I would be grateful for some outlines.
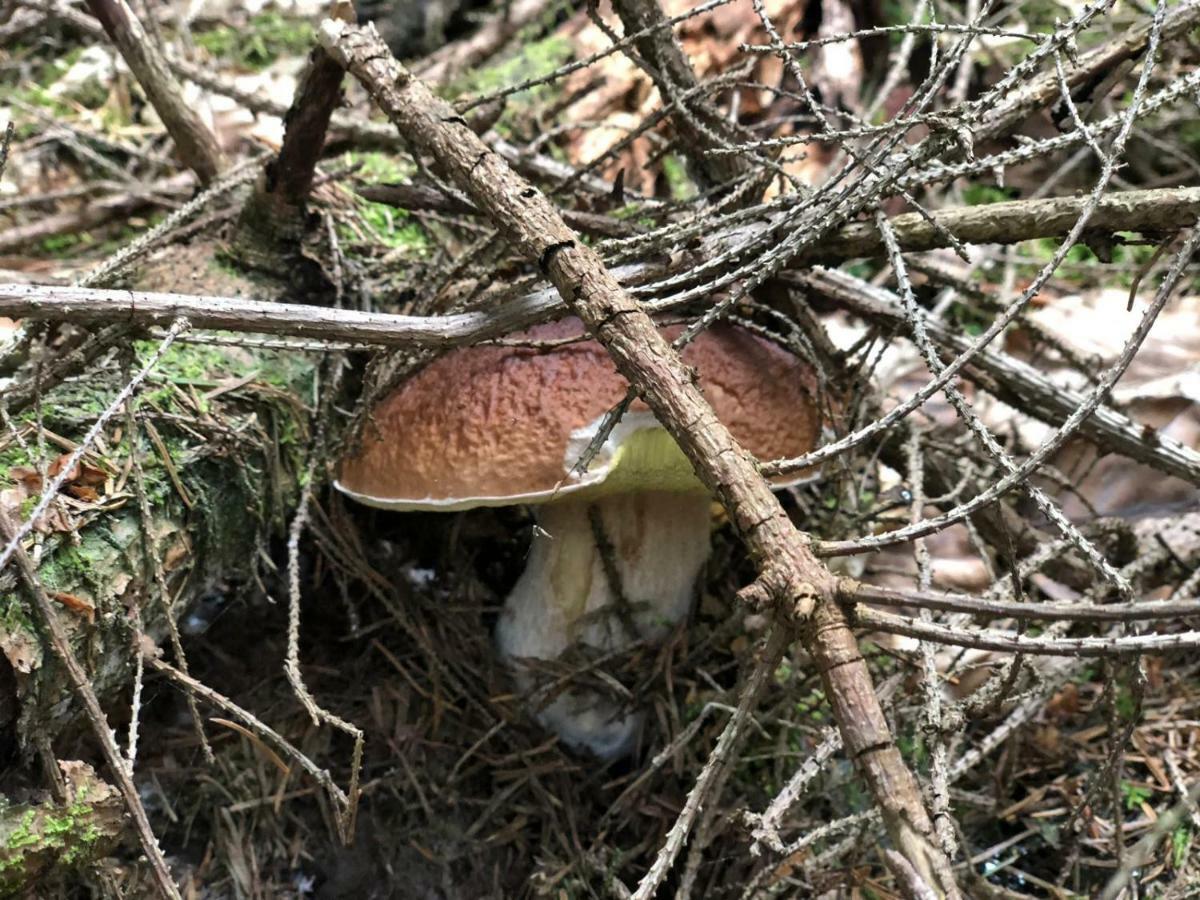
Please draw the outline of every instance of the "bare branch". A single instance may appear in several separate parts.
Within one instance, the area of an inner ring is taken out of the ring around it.
[[[779,579],[772,600],[790,615],[816,611],[806,641],[829,691],[834,714],[884,816],[894,842],[923,876],[949,867],[924,837],[933,831],[916,784],[894,744],[857,646],[832,598],[834,579],[809,553],[807,538],[797,531],[753,461],[714,414],[686,368],[647,315],[590,248],[581,243],[542,194],[518,176],[464,124],[461,116],[397,64],[374,33],[326,20],[319,33],[322,44],[360,80],[400,131],[436,161],[525,257],[536,262],[565,301],[612,356],[617,367],[641,395],[693,465],[699,478],[723,503],[761,573],[769,570]]]
[[[224,160],[213,134],[183,98],[179,86],[154,42],[148,39],[141,25],[124,0],[88,0],[88,6],[131,69],[173,140],[183,163],[194,172],[202,185],[206,185],[215,179],[224,167]]]
[[[1072,603],[1026,603],[993,599],[985,597],[929,591],[894,589],[843,579],[839,584],[839,596],[847,602],[889,606],[1029,621],[1122,622],[1153,621],[1172,621],[1187,617],[1200,616],[1200,599],[1133,602],[1108,604]]]

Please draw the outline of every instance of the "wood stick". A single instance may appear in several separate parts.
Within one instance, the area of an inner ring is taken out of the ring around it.
[[[515,249],[538,264],[569,308],[580,317],[690,460],[699,478],[724,504],[760,574],[747,597],[768,602],[780,615],[802,622],[806,644],[820,672],[847,748],[870,788],[895,845],[928,882],[949,871],[949,863],[927,836],[933,832],[917,783],[894,744],[865,663],[835,599],[836,579],[810,552],[810,537],[798,531],[757,469],[757,463],[718,419],[695,384],[695,373],[685,366],[639,303],[627,294],[596,253],[579,240],[545,196],[521,177],[470,130],[462,116],[396,62],[372,28],[362,29],[328,19],[319,30],[319,40],[363,85],[404,136],[437,161],[457,187],[469,195]],[[954,885],[942,883],[947,894],[957,894]]]
[[[224,167],[224,161],[215,137],[198,115],[184,100],[179,86],[155,43],[148,38],[141,25],[124,0],[88,0],[88,6],[122,56],[147,96],[174,142],[182,162],[194,172],[203,186],[213,181]]]

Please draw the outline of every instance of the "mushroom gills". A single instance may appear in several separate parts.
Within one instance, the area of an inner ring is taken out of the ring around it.
[[[589,501],[572,499],[537,507],[537,520],[526,569],[507,598],[495,635],[501,656],[515,665],[521,690],[528,692],[538,720],[570,746],[610,760],[632,750],[642,719],[641,713],[589,689],[568,689],[547,702],[539,695],[551,679],[535,679],[520,659],[554,660],[577,644],[602,653],[622,649],[638,641],[658,642],[689,615],[699,575],[710,550],[710,500],[707,493],[651,491],[617,494]],[[608,558],[616,577],[608,577],[605,555],[595,540],[599,530],[609,546]]]

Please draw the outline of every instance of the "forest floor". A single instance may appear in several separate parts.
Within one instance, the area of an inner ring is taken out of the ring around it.
[[[533,523],[520,507],[448,515],[365,510],[326,489],[313,494],[298,557],[302,621],[298,647],[305,685],[324,709],[362,730],[361,795],[351,844],[341,841],[334,793],[230,712],[203,708],[202,727],[216,760],[207,763],[185,692],[150,670],[140,698],[136,785],[185,898],[627,897],[657,855],[736,700],[766,623],[734,598],[755,572],[721,513],[694,617],[662,646],[629,648],[600,682],[651,711],[635,756],[605,765],[565,749],[528,717],[490,638],[500,607],[523,567]],[[938,648],[946,704],[958,703],[999,670],[1019,686],[1012,695],[971,707],[951,738],[951,799],[968,897],[1092,896],[1200,776],[1200,658],[1188,650],[1144,657],[1026,659],[1013,670],[998,652]],[[18,3],[0,42],[0,119],[17,125],[0,192],[0,282],[71,285],[193,196],[137,83],[97,32]],[[218,348],[178,344],[155,383],[169,458],[188,439],[172,425],[243,434],[239,398],[286,407],[272,426],[287,432],[257,531],[224,536],[241,565],[205,584],[179,577],[192,601],[179,626],[191,676],[267,725],[346,790],[356,774],[353,736],[316,720],[288,683],[289,518],[308,451],[324,353],[246,345]],[[835,743],[822,683],[799,645],[775,669],[737,756],[664,890],[687,896],[901,897],[880,857],[869,795]],[[210,3],[162,18],[161,31],[227,93],[187,82],[227,157],[250,175],[151,253],[121,285],[210,296],[287,297],[269,277],[247,278],[229,252],[246,186],[283,137],[281,117],[225,95],[237,91],[287,107],[313,42],[319,8]],[[313,194],[319,222],[305,247],[325,286],[346,308],[429,314],[453,307],[446,266],[491,233],[453,207],[401,208],[364,198],[418,174],[405,153],[338,144],[334,136]],[[591,176],[680,209],[697,193],[681,151],[652,129],[618,146],[660,102],[651,82],[618,53],[558,81],[509,96],[493,132],[547,166],[571,167],[614,152]],[[1141,242],[1108,249],[1076,245],[1003,346],[1068,386],[1088,385],[1071,361],[1109,360],[1121,349],[1124,308],[1156,249]],[[511,35],[478,61],[462,48],[498,21],[485,9],[455,20],[452,39],[414,69],[436,75],[443,96],[485,95],[601,50],[609,40],[582,8],[513,2]],[[1171,301],[1115,396],[1125,411],[1200,449],[1200,289],[1193,276]],[[1070,444],[1047,481],[1074,522],[1124,521],[1123,539],[1139,541],[1138,524],[1195,514],[1196,488],[1126,459]],[[61,456],[126,375],[129,359],[110,355],[0,431],[0,505],[27,512],[37,466]],[[735,2],[677,30],[699,77],[716,77],[745,64],[739,114],[759,122],[794,115],[795,106],[756,86],[782,80],[782,62],[738,49],[763,37],[752,5]],[[905,479],[871,459],[862,478],[816,480],[785,491],[787,509],[822,540],[893,528],[911,515]],[[924,776],[942,739],[924,727],[918,641],[859,630],[861,643],[904,757]],[[1141,156],[1122,171],[1125,188],[1200,184],[1200,137],[1193,114],[1145,126]],[[1041,238],[979,252],[969,266],[947,249],[922,258],[987,296],[1019,290],[1054,253],[1057,242]],[[1002,184],[960,181],[947,193],[963,207],[1033,197],[1049,182],[1062,197],[1090,186],[1091,168],[1047,156],[1010,168]],[[1200,896],[1199,809],[1193,804],[1138,874],[1146,896]],[[973,531],[959,524],[926,540],[934,587],[985,592],[1015,560],[979,553]],[[810,63],[825,103],[861,110],[897,42],[888,38]],[[66,519],[42,522],[47,549],[135,498],[111,485],[127,460],[112,429],[96,486],[79,477]],[[784,32],[805,40],[838,15],[857,28],[908,21],[892,4],[777,0],[766,5]],[[126,841],[92,870],[32,889],[35,896],[150,895],[134,841]],[[894,344],[869,364],[886,406],[923,384],[928,375],[914,350]],[[755,823],[806,760],[818,759],[801,799],[777,821],[786,850],[752,845]],[[970,387],[987,426],[1021,446],[1036,446],[1042,425]],[[871,554],[858,578],[878,584],[911,583],[924,565],[908,546]],[[813,304],[838,349],[854,354],[878,334],[845,310]],[[0,781],[9,796],[37,797],[32,739],[1,747],[13,770]],[[150,490],[190,522],[178,498],[214,470],[195,469],[179,484],[169,462],[147,461]],[[787,174],[817,185],[839,161],[832,145],[782,155]],[[623,237],[654,225],[653,213],[594,197],[580,215],[603,215]],[[54,757],[101,763],[79,721],[55,735]],[[1075,7],[1030,3],[1011,14],[1032,31]],[[984,83],[1018,56],[998,40],[971,76]],[[949,321],[974,335],[995,311],[957,301]],[[1079,597],[1077,589],[1035,570],[1027,585],[1053,601]],[[1124,3],[1088,40],[1100,44],[1141,11]],[[939,400],[923,408],[922,429],[952,428],[954,410]],[[128,691],[105,705],[113,729],[125,736],[131,719]],[[885,284],[891,270],[882,260],[852,260],[847,271]],[[1200,64],[1196,36],[1175,44],[1178,71]],[[29,649],[0,628],[0,646],[17,672]],[[347,80],[345,113],[370,116],[364,91]],[[943,282],[914,265],[916,286],[932,298]],[[1046,114],[1025,126],[1030,140],[1056,133]],[[147,360],[161,336],[141,336],[134,361]],[[1017,498],[1012,508],[1044,525],[1031,501]],[[1146,596],[1167,598],[1188,573]],[[348,355],[359,381],[366,353]],[[907,80],[883,104],[902,104]]]

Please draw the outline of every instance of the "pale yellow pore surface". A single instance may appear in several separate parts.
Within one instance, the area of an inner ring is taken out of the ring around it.
[[[399,509],[454,508],[542,501],[579,485],[579,479],[569,473],[568,445],[573,433],[592,425],[624,396],[628,386],[602,347],[591,339],[545,347],[479,346],[455,350],[435,360],[380,403],[364,435],[360,453],[343,461],[337,486],[364,502]],[[702,391],[734,436],[761,460],[798,455],[814,448],[821,429],[814,393],[815,379],[808,365],[772,343],[734,326],[720,325],[703,333],[683,351],[684,361],[698,369]],[[583,337],[583,326],[576,318],[536,327],[516,337],[542,343]],[[672,452],[637,453],[638,459],[661,459],[664,467],[678,468],[682,455],[674,447]],[[698,481],[665,472],[663,488],[701,490]],[[632,408],[645,418],[646,407],[639,402]],[[681,330],[674,326],[663,331],[672,338]]]

